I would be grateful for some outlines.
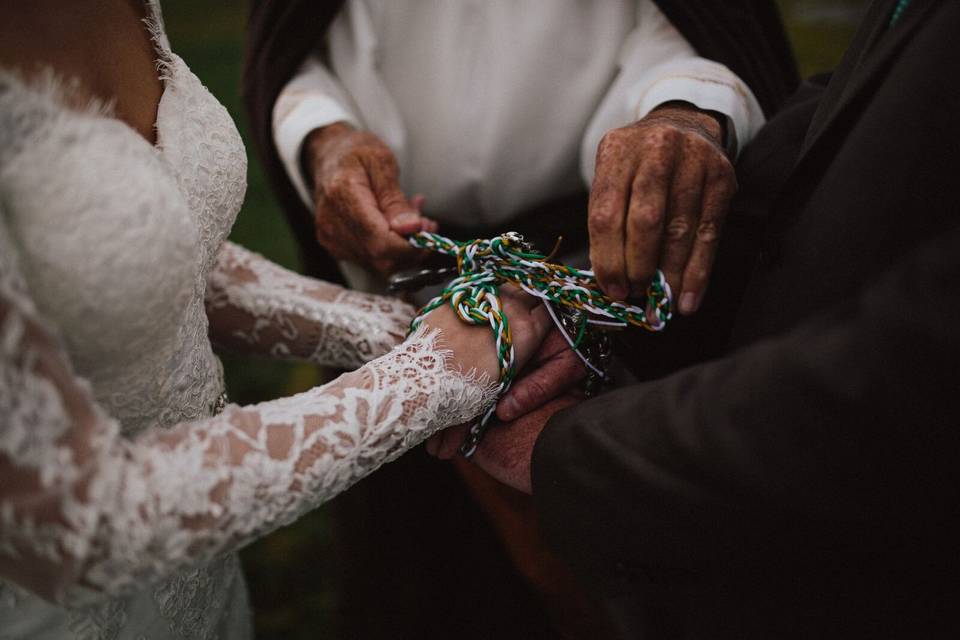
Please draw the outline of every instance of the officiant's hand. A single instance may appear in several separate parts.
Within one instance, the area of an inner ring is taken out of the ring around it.
[[[608,132],[599,145],[589,205],[590,259],[601,288],[614,299],[643,295],[658,266],[662,270],[674,293],[679,313],[692,314],[699,306],[707,287],[724,218],[737,187],[734,169],[723,148],[723,125],[715,116],[688,104],[672,102],[661,106],[636,123]]]
[[[399,186],[399,168],[393,152],[376,136],[368,132],[356,130],[347,124],[338,122],[313,131],[305,142],[305,163],[313,178],[316,234],[319,243],[336,258],[351,261],[386,276],[400,269],[412,266],[423,260],[427,254],[410,246],[404,237],[422,230],[437,231],[436,223],[420,214],[421,196],[409,200]]]

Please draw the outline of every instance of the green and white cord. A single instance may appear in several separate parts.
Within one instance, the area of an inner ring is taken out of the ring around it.
[[[508,390],[515,376],[515,357],[508,318],[503,312],[499,294],[500,285],[512,282],[529,294],[542,300],[571,347],[589,367],[603,376],[579,351],[578,347],[589,326],[622,328],[630,325],[642,327],[650,331],[662,331],[671,317],[672,293],[659,269],[647,291],[646,304],[641,307],[611,300],[600,290],[593,272],[550,262],[548,257],[531,249],[518,234],[511,232],[493,238],[461,242],[428,232],[421,232],[409,237],[410,245],[456,258],[459,276],[453,279],[442,292],[423,307],[411,323],[411,332],[417,328],[426,314],[448,302],[462,321],[475,325],[488,324],[494,334],[499,367],[498,398]],[[584,317],[576,337],[572,339],[562,327],[554,311],[554,305],[581,310]],[[472,427],[461,452],[466,458],[473,454],[496,408],[495,403]]]

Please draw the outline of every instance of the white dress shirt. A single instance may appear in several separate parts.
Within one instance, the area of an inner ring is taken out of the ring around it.
[[[441,221],[475,224],[503,223],[524,209],[583,189],[592,181],[596,148],[605,131],[634,122],[665,101],[682,100],[726,115],[740,146],[749,141],[765,120],[752,91],[727,67],[700,57],[651,0],[348,0],[329,30],[328,38],[281,92],[274,109],[273,122],[276,145],[290,177],[308,206],[311,202],[299,165],[300,150],[309,131],[340,120],[376,133],[397,155],[404,192],[426,195],[424,213]]]

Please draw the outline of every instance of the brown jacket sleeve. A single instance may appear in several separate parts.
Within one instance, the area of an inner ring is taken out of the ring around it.
[[[594,584],[609,587],[619,569],[645,567],[701,568],[730,555],[767,548],[777,557],[802,547],[866,553],[898,551],[918,558],[929,550],[951,548],[960,530],[950,518],[960,497],[960,404],[956,373],[960,355],[960,227],[955,227],[901,260],[858,296],[775,338],[764,340],[722,359],[686,369],[667,378],[622,389],[559,413],[545,426],[533,456],[533,494],[547,538]]]

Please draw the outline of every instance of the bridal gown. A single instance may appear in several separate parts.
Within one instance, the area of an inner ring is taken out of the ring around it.
[[[27,81],[10,71],[0,71],[0,476],[0,569],[9,581],[0,581],[0,638],[111,640],[242,639],[251,635],[245,588],[236,553],[241,545],[313,508],[440,429],[478,416],[492,400],[490,386],[452,369],[434,335],[422,331],[400,344],[413,310],[402,302],[347,291],[290,273],[225,240],[245,193],[246,154],[231,118],[168,46],[157,5],[149,4],[164,89],[157,116],[155,147],[97,103],[77,106],[76,89],[50,75]],[[357,369],[324,386],[296,396],[245,407],[225,404],[221,367],[208,339],[208,316],[259,353]]]

